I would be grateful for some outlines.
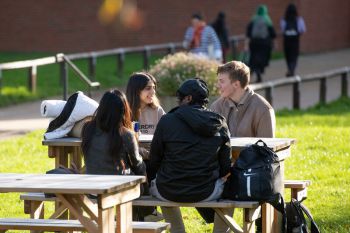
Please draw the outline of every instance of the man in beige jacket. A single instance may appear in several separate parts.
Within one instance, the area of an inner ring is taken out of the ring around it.
[[[237,61],[231,61],[218,67],[217,71],[218,77],[217,84],[221,97],[214,102],[209,108],[222,115],[226,118],[230,132],[233,137],[275,137],[275,114],[271,105],[261,96],[250,89],[248,85],[250,80],[250,70],[244,63]]]
[[[232,61],[219,66],[217,70],[218,77],[217,84],[221,97],[216,100],[210,107],[211,110],[224,116],[227,122],[232,137],[275,137],[275,114],[273,108],[263,97],[251,90],[248,86],[250,79],[250,70],[244,63],[237,61]],[[226,232],[227,228],[223,227],[226,226],[218,220],[217,223],[217,232]],[[256,221],[257,232],[261,232],[261,220]],[[224,213],[232,216],[233,210],[229,210]],[[237,158],[239,154],[237,153],[232,154],[233,158]]]

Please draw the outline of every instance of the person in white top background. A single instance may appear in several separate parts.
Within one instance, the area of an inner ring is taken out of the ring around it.
[[[299,55],[300,39],[300,35],[306,32],[306,28],[305,23],[302,17],[298,15],[297,9],[295,5],[292,3],[287,6],[284,17],[281,19],[280,24],[281,30],[283,34],[283,44],[285,57],[288,69],[286,75],[287,77],[295,75],[295,71],[297,64],[297,60]]]

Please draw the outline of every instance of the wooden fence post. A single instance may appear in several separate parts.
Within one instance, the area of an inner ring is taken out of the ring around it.
[[[125,55],[124,51],[121,51],[121,52],[117,54],[117,67],[118,71],[117,72],[120,79],[124,78],[123,77],[124,71]]]
[[[2,94],[2,71],[0,68],[0,94]]]
[[[341,74],[341,95],[344,97],[348,97],[348,78],[347,80],[348,75],[348,71],[347,71]]]
[[[300,109],[300,91],[301,79],[298,75],[296,78],[297,81],[294,83],[293,84],[293,109]]]
[[[149,61],[151,53],[150,48],[147,46],[144,47],[143,56],[143,66],[144,70],[147,70],[149,66]]]
[[[326,103],[326,92],[327,94],[326,85],[326,81],[327,77],[322,77],[320,80],[320,103]]]
[[[29,68],[28,73],[28,85],[29,89],[32,93],[36,93],[37,79],[37,67],[35,66],[33,66]]]
[[[62,61],[60,64],[60,75],[63,86],[63,100],[67,100],[68,98],[68,69],[67,65],[65,61]]]
[[[270,104],[272,107],[273,105],[273,87],[272,85],[270,86],[265,89],[265,93],[266,99]]]
[[[167,50],[167,54],[174,54],[176,52],[175,47],[175,45],[173,43],[169,43],[169,46]]]
[[[89,73],[89,77],[91,81],[95,81],[96,69],[96,57],[94,56],[92,56],[88,58]]]

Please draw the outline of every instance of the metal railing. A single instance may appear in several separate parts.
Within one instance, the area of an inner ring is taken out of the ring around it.
[[[327,91],[327,80],[331,78],[338,77],[341,79],[340,92],[341,96],[348,97],[348,78],[350,70],[350,67],[345,67],[333,70],[321,73],[306,75],[301,78],[300,76],[288,77],[283,78],[265,82],[264,83],[250,84],[251,88],[256,91],[261,90],[265,90],[265,97],[273,107],[274,97],[273,93],[275,88],[279,87],[288,86],[292,86],[292,95],[293,109],[301,109],[300,100],[301,98],[300,91],[302,83],[305,83],[315,81],[319,81],[319,103],[326,103]]]
[[[168,43],[133,47],[120,48],[98,51],[70,54],[62,56],[59,54],[53,56],[30,60],[5,63],[0,64],[0,93],[1,95],[2,83],[2,75],[4,70],[19,69],[28,69],[28,88],[31,92],[36,93],[37,67],[46,65],[60,63],[60,75],[63,88],[63,98],[66,99],[67,95],[68,83],[67,79],[68,75],[66,65],[68,64],[89,87],[89,92],[91,88],[96,87],[96,83],[92,82],[96,79],[96,70],[97,58],[108,56],[116,56],[117,72],[118,77],[122,79],[125,65],[125,54],[142,54],[143,60],[143,67],[145,70],[149,68],[150,60],[152,53],[163,51],[167,54],[172,54],[179,50],[184,50],[183,43],[181,42]],[[239,35],[237,36],[231,36],[230,39],[232,51],[232,56],[237,59],[239,50],[239,44],[245,39],[245,35]],[[80,60],[83,59],[88,59],[88,77],[83,74],[72,62],[74,60]]]
[[[98,88],[101,84],[98,82],[94,82],[84,75],[84,73],[64,54],[61,53],[54,56],[24,61],[11,62],[0,64],[0,95],[1,93],[2,70],[21,69],[28,68],[28,86],[30,91],[34,93],[36,92],[37,67],[40,66],[59,63],[60,65],[60,75],[63,87],[63,98],[65,101],[68,97],[68,67],[70,67],[75,73],[83,82],[87,84],[88,88],[88,95],[91,96],[91,88]]]
[[[2,70],[4,70],[28,68],[28,87],[32,92],[36,92],[36,85],[37,67],[45,65],[59,63],[60,65],[60,75],[63,88],[63,98],[67,100],[68,90],[68,66],[72,68],[81,80],[88,84],[89,90],[100,85],[98,82],[94,82],[96,73],[96,68],[97,58],[108,56],[116,56],[117,73],[119,77],[123,76],[125,61],[125,55],[133,53],[141,53],[143,58],[143,68],[148,69],[152,53],[163,51],[167,54],[175,53],[178,50],[184,50],[183,44],[179,42],[161,44],[132,47],[120,48],[82,53],[68,54],[70,55],[58,54],[54,56],[24,61],[11,62],[0,64],[0,95],[1,93]],[[319,90],[320,94],[320,102],[326,102],[327,84],[327,79],[338,76],[341,77],[341,96],[348,96],[348,81],[349,67],[343,68],[322,73],[306,75],[302,78],[298,76],[287,78],[284,77],[276,80],[250,85],[255,90],[265,90],[265,97],[272,105],[274,101],[273,94],[274,88],[291,85],[293,89],[293,108],[300,109],[300,92],[301,84],[303,83],[320,80]],[[240,45],[245,39],[244,35],[230,36],[231,50],[232,58],[237,58],[240,51]],[[82,59],[88,59],[88,77],[84,75],[72,61]]]

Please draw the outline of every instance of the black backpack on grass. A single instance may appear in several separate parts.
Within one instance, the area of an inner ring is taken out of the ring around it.
[[[286,203],[287,226],[287,233],[320,233],[320,231],[313,218],[310,212],[302,203],[298,201],[293,198],[290,203]],[[310,221],[311,225],[311,231],[308,230],[307,222],[305,218],[304,214],[307,216]]]

